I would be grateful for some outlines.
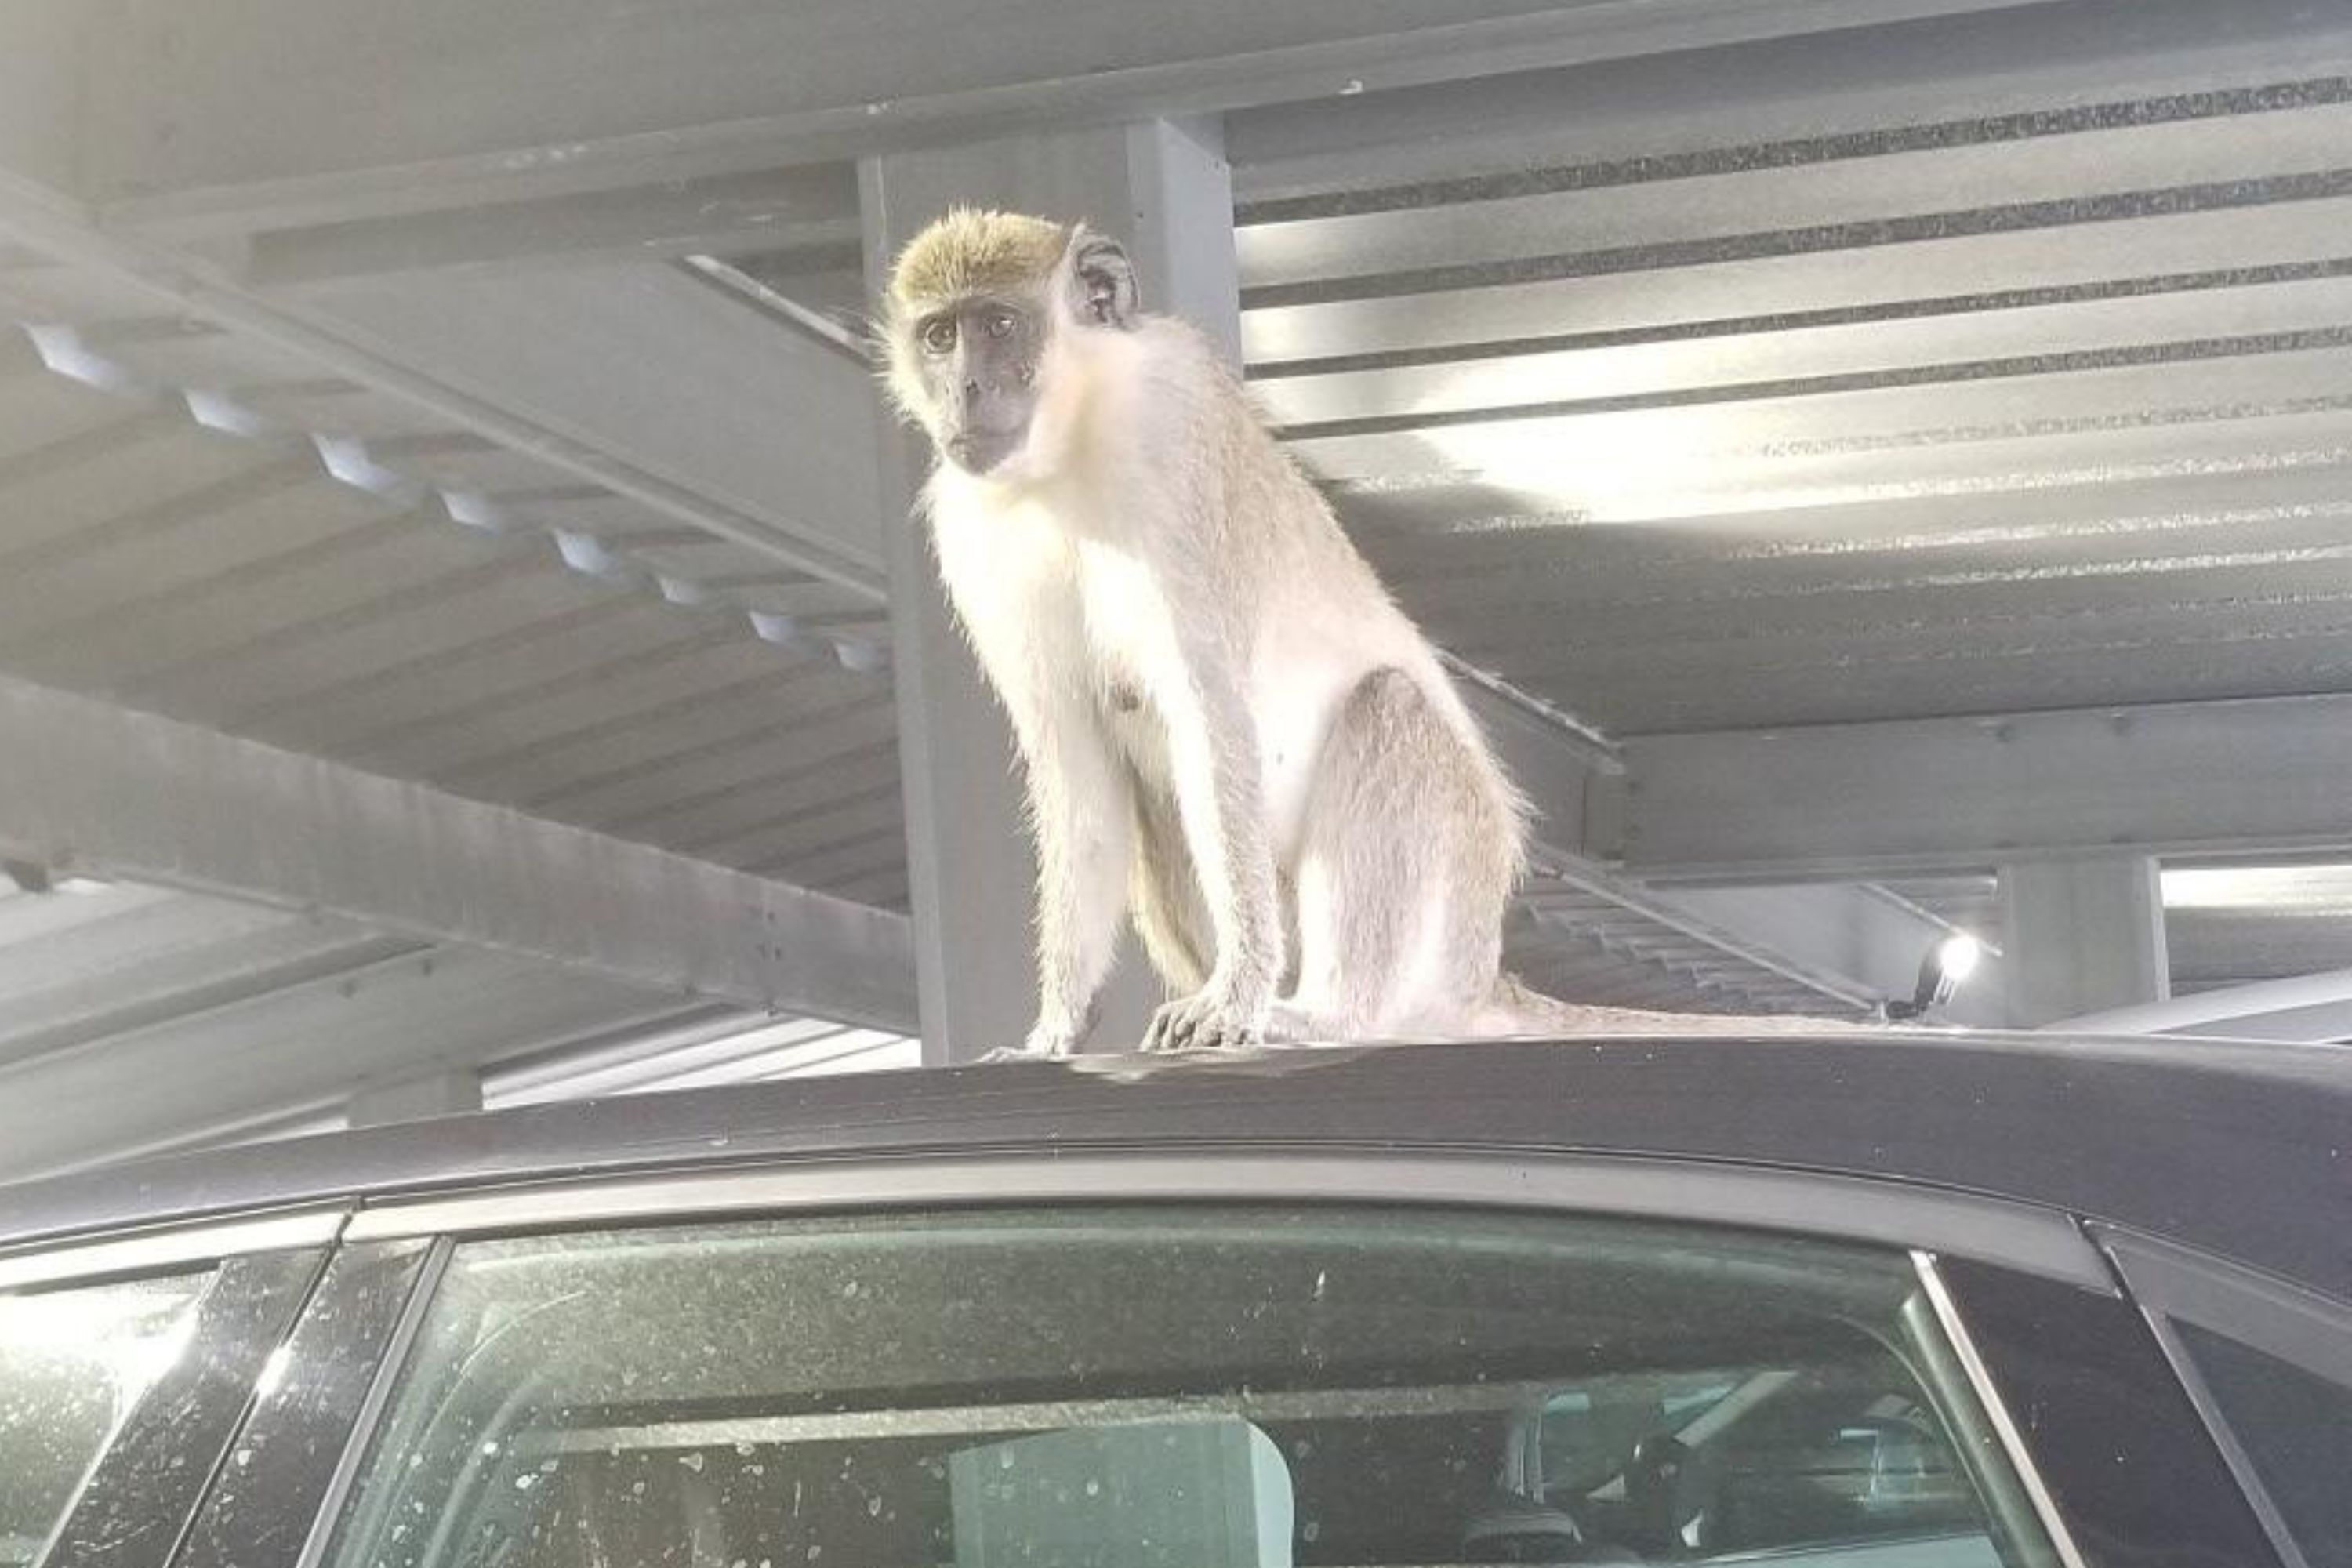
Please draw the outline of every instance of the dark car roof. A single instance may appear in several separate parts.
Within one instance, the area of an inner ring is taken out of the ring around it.
[[[486,1184],[785,1159],[1120,1146],[1517,1150],[1698,1159],[1902,1179],[2044,1205],[2163,1235],[2352,1298],[2352,1050],[2334,1047],[1925,1033],[1805,1037],[1618,1039],[1314,1048],[1214,1058],[1113,1058],[858,1076],[556,1104],[151,1161],[0,1190],[0,1243],[346,1196],[362,1199]]]

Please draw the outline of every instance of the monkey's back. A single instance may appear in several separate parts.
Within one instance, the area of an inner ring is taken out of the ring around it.
[[[1265,745],[1269,804],[1280,822],[1303,816],[1311,763],[1300,767],[1282,753],[1283,738],[1328,734],[1340,708],[1367,679],[1384,668],[1402,671],[1419,688],[1460,750],[1451,771],[1478,797],[1481,816],[1508,837],[1514,872],[1524,839],[1525,801],[1499,764],[1427,637],[1399,605],[1341,525],[1327,498],[1277,440],[1242,383],[1202,334],[1173,318],[1146,317],[1136,334],[1144,405],[1129,416],[1168,437],[1156,445],[1172,459],[1160,480],[1192,499],[1215,540],[1209,569],[1218,600],[1236,612],[1253,673],[1251,700]]]

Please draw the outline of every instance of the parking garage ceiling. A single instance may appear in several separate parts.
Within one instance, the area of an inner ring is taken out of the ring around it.
[[[0,75],[0,680],[121,712],[129,746],[153,722],[247,743],[247,784],[309,767],[411,786],[385,854],[495,807],[559,857],[650,849],[643,886],[738,893],[737,876],[811,896],[785,914],[830,933],[840,906],[902,921],[910,889],[889,642],[877,428],[858,324],[860,153],[1066,116],[1221,111],[1234,174],[1244,367],[1255,395],[1406,604],[1467,668],[1576,754],[1641,783],[1652,757],[1738,757],[1833,733],[1867,774],[1889,726],[2079,714],[2249,773],[2326,775],[2351,689],[2352,24],[2295,5],[1489,5],[1442,25],[1405,4],[1371,17],[1140,26],[1121,68],[1049,72],[1008,110],[1021,61],[979,47],[954,82],[917,38],[842,43],[835,78],[760,79],[743,59],[810,19],[718,4],[651,37],[615,14],[566,41],[562,5],[425,6],[357,28],[357,0],[303,12],[246,0],[197,28],[136,4],[113,24],[40,11],[95,94],[79,110]],[[611,954],[567,924],[556,879],[436,930],[417,909],[306,905],[225,847],[197,868],[110,864],[85,846],[99,895],[18,890],[1,904],[0,1100],[83,1095],[104,1062],[196,1078],[218,1037],[316,1041],[306,1069],[220,1078],[201,1118],[152,1107],[89,1142],[110,1151],[315,1119],[355,1087],[449,1062],[611,1087],[658,1041],[715,1072],[782,1070],[772,1049],[898,1048],[913,1017],[851,1019],[823,979],[667,975],[661,949]],[[1873,989],[1706,883],[1721,866],[1661,790],[1632,842],[1573,835],[1529,889],[1511,944],[1531,976],[1592,1001],[1850,1013]],[[2210,831],[2154,830],[2116,752],[2071,843],[2163,852],[2175,983],[2201,989],[2352,963],[2333,805],[2298,784],[2245,801],[2226,769],[2147,778]],[[1916,788],[1898,810],[1853,813],[1867,863],[1824,857],[1752,802],[1701,803],[1772,849],[1738,879],[1797,889],[1824,921],[1867,910],[1908,942],[1957,923],[2004,942],[1990,876],[2006,844],[1938,837]],[[355,68],[369,81],[420,71],[434,100],[342,115]],[[231,58],[266,37],[297,71],[232,115],[260,79]]]

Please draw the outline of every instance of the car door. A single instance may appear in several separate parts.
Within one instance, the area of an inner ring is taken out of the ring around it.
[[[2098,1253],[2064,1215],[1879,1184],[1646,1161],[1352,1155],[1236,1157],[1135,1152],[831,1163],[569,1185],[395,1205],[362,1213],[191,1534],[183,1563],[394,1568],[563,1568],[600,1563],[730,1568],[911,1563],[1358,1568],[1507,1562],[1776,1562],[1805,1568],[2028,1568],[2278,1561],[2156,1345]],[[2121,1335],[2084,1373],[2053,1375],[2046,1349]]]

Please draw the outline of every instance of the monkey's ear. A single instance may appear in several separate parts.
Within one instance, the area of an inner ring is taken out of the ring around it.
[[[1116,240],[1081,226],[1075,231],[1070,245],[1075,310],[1082,323],[1131,329],[1139,308],[1134,267],[1121,246]]]

